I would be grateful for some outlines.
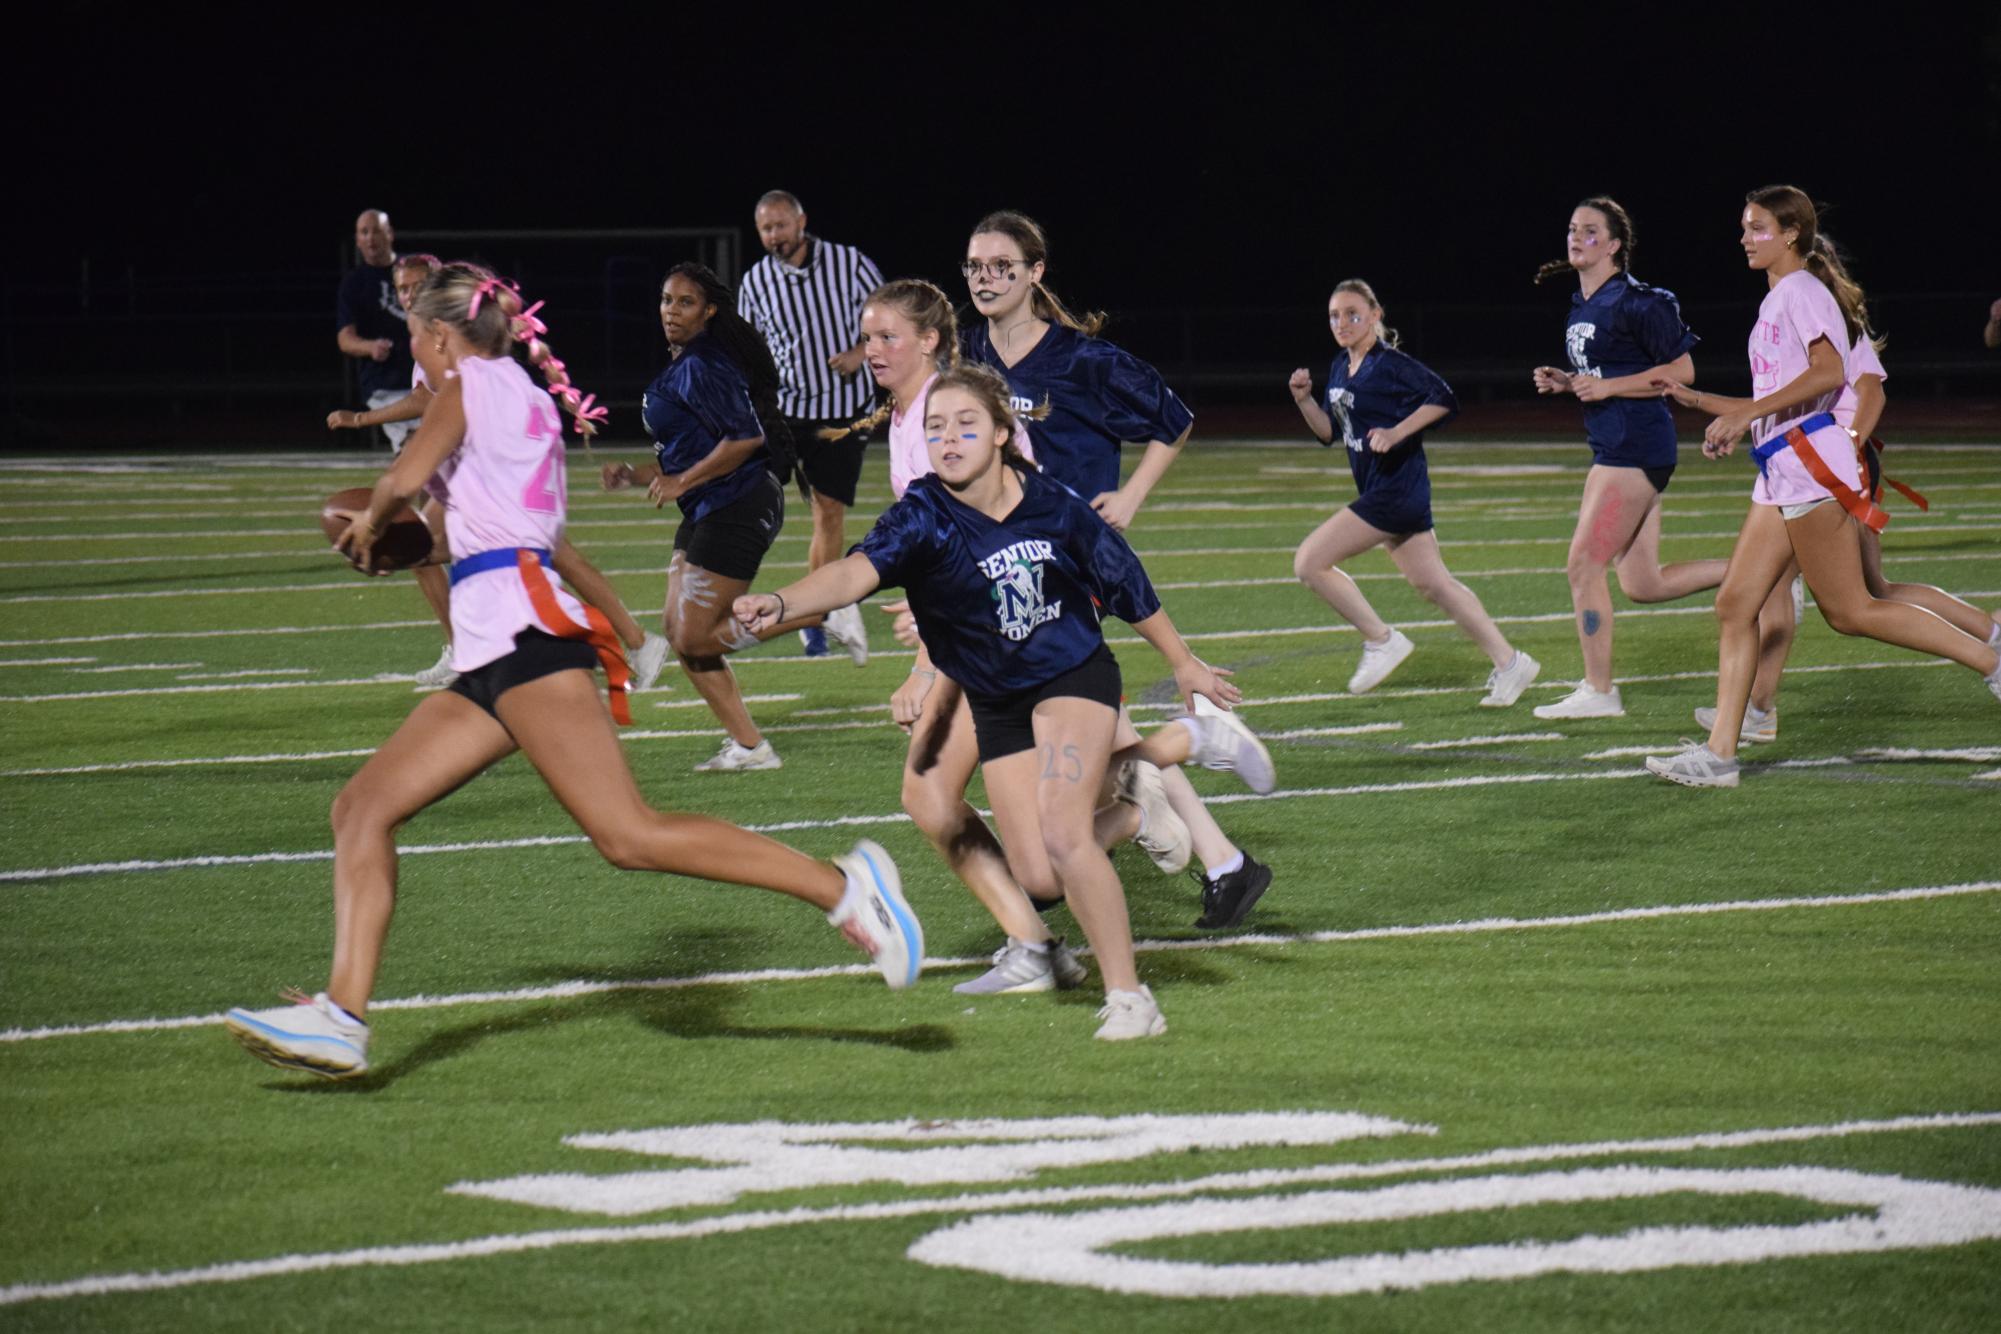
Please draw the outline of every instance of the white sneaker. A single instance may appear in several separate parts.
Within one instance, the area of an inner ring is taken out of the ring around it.
[[[822,627],[828,641],[844,649],[857,667],[865,667],[869,659],[869,649],[862,615],[857,605],[849,604],[826,614]]]
[[[419,687],[431,689],[445,689],[456,681],[459,674],[451,668],[452,646],[448,643],[442,650],[437,662],[431,667],[418,672],[414,678],[414,683]]]
[[[1115,788],[1117,799],[1136,806],[1141,813],[1141,827],[1134,840],[1163,872],[1174,875],[1187,866],[1192,854],[1192,838],[1185,823],[1167,801],[1159,768],[1145,761],[1135,760],[1121,766]]]
[[[1136,991],[1107,990],[1105,1004],[1095,1016],[1103,1022],[1094,1035],[1097,1039],[1116,1041],[1158,1036],[1167,1032],[1165,1020],[1149,989],[1143,985]]]
[[[1191,760],[1207,769],[1235,773],[1254,793],[1267,794],[1275,788],[1275,769],[1266,746],[1235,713],[1218,711],[1182,716],[1179,723],[1192,727],[1198,739]]]
[[[1360,661],[1348,684],[1348,693],[1359,694],[1371,690],[1389,676],[1414,650],[1414,643],[1393,627],[1388,639],[1380,644],[1364,641]]]
[[[364,1073],[368,1068],[366,1055],[369,1033],[367,1024],[354,1022],[334,1006],[324,992],[284,1006],[257,1011],[232,1008],[225,1017],[225,1028],[249,1053],[274,1066],[305,1071],[330,1078],[342,1078]]]
[[[1695,787],[1736,788],[1739,784],[1739,762],[1733,757],[1726,759],[1715,755],[1706,744],[1690,743],[1688,748],[1670,757],[1648,757],[1644,767],[1657,776],[1681,785]]]
[[[1487,694],[1479,701],[1483,707],[1506,707],[1514,704],[1539,674],[1541,664],[1525,652],[1516,649],[1514,657],[1506,666],[1496,668],[1491,672],[1486,684]]]
[[[716,756],[693,767],[695,772],[717,772],[780,769],[783,762],[766,738],[754,748],[746,748],[727,738]]]
[[[1624,713],[1617,685],[1607,692],[1601,692],[1581,682],[1575,691],[1554,703],[1536,707],[1533,711],[1534,717],[1546,719],[1579,719],[1623,717]]]
[[[630,664],[633,673],[630,689],[633,694],[654,689],[663,668],[669,649],[669,642],[664,636],[650,632],[645,632],[641,647],[633,652]]]
[[[1740,725],[1740,744],[1762,744],[1776,741],[1778,736],[1778,718],[1776,706],[1768,714],[1747,706]],[[1694,716],[1699,726],[1708,731],[1713,730],[1718,711],[1712,707],[1701,707],[1694,710]]]
[[[1997,662],[1995,670],[1985,675],[1983,680],[1997,699],[2001,701],[2001,662]]]
[[[1791,585],[1790,592],[1795,627],[1803,622],[1805,611],[1803,576],[1796,576]]]
[[[917,981],[923,964],[923,929],[902,894],[897,868],[884,849],[872,840],[862,839],[848,852],[832,859],[847,877],[846,889],[837,908],[826,916],[830,924],[843,929],[843,934],[867,950],[891,989],[906,989]]]
[[[1057,983],[1053,967],[1051,942],[1028,942],[1009,937],[1005,945],[992,955],[993,967],[977,978],[955,985],[952,990],[957,994],[977,995],[1038,993],[1056,989]]]

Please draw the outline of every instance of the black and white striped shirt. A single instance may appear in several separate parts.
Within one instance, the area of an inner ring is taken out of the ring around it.
[[[783,416],[805,419],[838,419],[860,415],[873,396],[873,380],[865,367],[852,376],[839,376],[828,364],[829,359],[859,342],[859,316],[866,297],[883,283],[878,267],[855,247],[826,242],[809,234],[810,255],[804,268],[793,268],[768,253],[745,276],[738,292],[739,313],[763,334],[779,371],[778,405]]]

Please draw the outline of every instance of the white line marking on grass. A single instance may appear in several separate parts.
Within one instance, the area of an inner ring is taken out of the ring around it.
[[[34,695],[0,695],[0,703],[34,703],[244,691],[389,685],[412,686],[412,675],[383,673],[370,677],[320,681],[239,682],[227,684],[191,685],[57,693]],[[184,666],[197,666],[201,664],[180,664]]]
[[[1268,741],[1301,739],[1317,737],[1358,735],[1397,731],[1404,727],[1403,722],[1381,722],[1358,725],[1294,729],[1285,731],[1259,733],[1261,738]],[[1251,701],[1242,701],[1237,707],[1242,707]]]
[[[1468,747],[1508,745],[1520,742],[1545,742],[1566,740],[1565,733],[1545,732],[1466,737],[1460,739],[1412,743],[1406,748],[1414,750],[1444,750]]]
[[[361,623],[351,625],[329,624],[324,625],[228,628],[185,631],[157,630],[49,637],[41,639],[0,640],[0,648],[33,648],[49,645],[76,645],[147,640],[225,638],[319,634],[344,634],[362,631],[400,630],[438,625],[434,618]]]
[[[172,663],[135,663],[79,668],[75,669],[75,674],[110,674],[124,672],[151,671],[177,671],[204,666],[201,661]]]
[[[1135,942],[1140,952],[1180,952],[1306,944],[1328,944],[1562,928],[1740,912],[1808,910],[1929,900],[2001,891],[2001,880],[1842,895],[1665,905],[1543,918],[1492,918],[1473,921],[1334,930],[1297,934],[1251,933],[1192,940]],[[372,1010],[422,1010],[574,998],[620,992],[678,990],[709,986],[816,980],[874,974],[874,965],[860,963],[806,968],[777,968],[648,979],[572,980],[535,987],[371,1000]],[[219,1026],[223,1013],[205,1015],[121,1020],[0,1031],[0,1044],[71,1037]],[[984,955],[959,958],[926,958],[928,968],[972,967],[991,962]],[[542,845],[585,841],[579,838],[540,841]]]
[[[1239,793],[1205,797],[1209,805],[1305,798],[1357,796],[1547,782],[1576,782],[1648,777],[1644,768],[1592,772],[1484,775],[1450,779],[1314,789],[1280,790],[1266,794]],[[74,876],[332,860],[332,849],[297,852],[271,852],[252,854],[214,854],[172,859],[141,859],[0,871],[0,883],[40,881]],[[582,834],[399,847],[402,856],[574,845],[590,841]],[[900,811],[892,814],[850,816],[747,825],[753,832],[772,833],[905,823],[909,817]]]
[[[11,778],[122,772],[170,768],[316,761],[325,759],[358,757],[372,755],[375,747],[309,752],[255,754],[114,762],[57,767],[28,768],[0,771],[0,777]]]
[[[1588,753],[1581,758],[1597,760],[1627,758],[1671,754],[1682,750],[1680,745],[1644,745],[1617,747]]]
[[[275,668],[189,673],[178,675],[176,680],[221,680],[275,676],[308,676],[316,674],[319,669],[302,667],[290,668]]]
[[[45,568],[51,571],[84,567],[166,564],[178,565],[199,562],[297,559],[302,560],[324,558],[328,553],[328,548],[323,546],[309,549],[228,553],[224,554],[187,554],[132,556],[78,559],[67,558],[26,561],[0,561],[0,569],[20,569]]]
[[[2001,747],[1972,747],[1956,749],[1871,748],[1856,752],[1856,759],[1866,761],[1959,760],[1973,762],[1989,762],[2001,759]]]
[[[1870,1135],[2001,1126],[2001,1113],[1965,1112],[1652,1138],[1506,1147],[1473,1154],[1217,1174],[1171,1182],[968,1192],[949,1197],[825,1207],[751,1211],[686,1221],[499,1234],[453,1242],[367,1247],[344,1251],[290,1254],[173,1270],[102,1274],[49,1283],[19,1283],[0,1289],[0,1305],[114,1294],[168,1290],[311,1273],[382,1267],[403,1267],[579,1246],[611,1245],[743,1234],[792,1226],[1012,1210],[1092,1202],[1168,1200],[1211,1193],[1266,1191],[1283,1187],[1596,1158],[1725,1150]]]
[[[0,660],[0,667],[29,667],[33,666],[85,664],[98,661],[93,657],[43,657],[33,658]]]
[[[2001,769],[1983,772],[1973,775],[1974,779],[1989,780],[2001,780]]]

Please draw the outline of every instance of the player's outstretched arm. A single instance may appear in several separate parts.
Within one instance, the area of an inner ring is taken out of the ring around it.
[[[1684,353],[1673,361],[1631,375],[1602,379],[1598,377],[1575,377],[1572,390],[1581,401],[1598,401],[1611,398],[1646,398],[1660,395],[1662,383],[1686,387],[1694,382],[1695,372],[1691,354]]]
[[[754,634],[789,620],[821,615],[836,608],[846,606],[874,592],[881,584],[875,567],[868,557],[858,552],[824,566],[792,584],[771,593],[749,593],[735,600],[732,610],[737,621]]]
[[[436,396],[418,429],[391,466],[375,483],[367,512],[356,517],[334,545],[361,568],[368,569],[373,543],[383,521],[407,497],[417,495],[435,472],[464,439],[466,428],[461,382],[453,378]]]
[[[419,385],[403,398],[382,408],[364,411],[336,410],[327,416],[328,429],[356,429],[421,418],[434,396],[429,389]]]

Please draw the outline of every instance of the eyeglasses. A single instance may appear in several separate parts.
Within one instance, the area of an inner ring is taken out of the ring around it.
[[[1024,262],[1008,258],[1001,258],[990,261],[970,259],[963,262],[960,267],[963,276],[970,281],[989,274],[1001,281],[1013,281],[1018,275],[1018,270],[1025,267]]]
[[[1345,322],[1350,325],[1359,326],[1370,321],[1374,317],[1366,312],[1359,312],[1346,315],[1330,314],[1329,321],[1331,326],[1338,326]]]

